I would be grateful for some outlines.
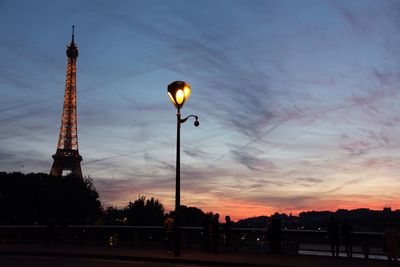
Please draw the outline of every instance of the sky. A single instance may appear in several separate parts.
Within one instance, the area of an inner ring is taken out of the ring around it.
[[[71,38],[71,26],[75,24],[75,41],[79,50],[77,66],[78,139],[84,175],[92,178],[104,206],[123,207],[140,196],[157,197],[170,211],[175,206],[176,111],[167,95],[167,85],[177,79],[190,83],[192,93],[182,110],[182,116],[199,115],[200,126],[195,128],[189,119],[181,128],[181,204],[227,215],[235,219],[284,212],[296,214],[302,211],[363,208],[380,209],[384,207],[400,208],[400,1],[256,1],[193,0],[137,1],[46,1],[0,0],[0,171],[49,172],[56,149],[61,119],[67,60],[65,49]]]

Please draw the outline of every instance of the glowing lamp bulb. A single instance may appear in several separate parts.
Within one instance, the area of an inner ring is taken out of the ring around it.
[[[177,104],[181,105],[185,100],[185,95],[183,90],[178,90],[176,93],[176,100]]]
[[[188,83],[181,81],[176,81],[168,85],[168,89],[167,92],[170,99],[173,104],[178,110],[181,109],[184,104],[188,99],[190,95],[190,86]]]

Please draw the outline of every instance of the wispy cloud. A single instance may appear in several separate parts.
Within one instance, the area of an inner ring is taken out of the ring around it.
[[[225,211],[236,217],[278,211],[343,207],[365,204],[376,207],[380,204],[396,203],[395,188],[382,188],[383,184],[394,182],[399,173],[399,97],[399,12],[397,2],[315,2],[263,1],[252,3],[232,2],[192,2],[182,5],[176,1],[154,5],[146,2],[92,3],[74,3],[67,7],[56,4],[49,6],[44,17],[33,4],[29,13],[20,8],[20,3],[8,2],[2,6],[0,48],[2,72],[0,76],[0,128],[1,167],[8,170],[12,168],[49,171],[58,135],[65,78],[65,44],[70,40],[69,32],[60,34],[60,28],[69,26],[54,23],[54,18],[79,25],[76,38],[80,51],[78,63],[78,116],[80,151],[84,159],[82,163],[84,173],[93,177],[102,199],[107,204],[122,206],[139,195],[155,196],[168,206],[173,207],[175,175],[175,113],[165,93],[166,85],[173,80],[184,80],[192,84],[192,96],[181,112],[199,115],[201,124],[197,129],[187,124],[182,129],[182,152],[181,156],[182,202],[198,206],[206,210]]]
[[[270,171],[276,168],[276,166],[270,160],[266,159],[260,159],[260,158],[255,155],[257,154],[251,153],[251,154],[247,152],[239,150],[233,150],[231,152],[235,161],[245,166],[249,169],[253,171],[263,171],[268,170]]]

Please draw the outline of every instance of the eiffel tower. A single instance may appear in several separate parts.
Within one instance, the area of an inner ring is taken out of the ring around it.
[[[80,163],[82,159],[78,149],[77,126],[76,95],[76,62],[78,55],[78,49],[74,41],[74,26],[72,26],[72,39],[66,50],[66,54],[68,59],[63,108],[60,131],[56,153],[52,156],[54,160],[50,173],[50,175],[57,176],[61,176],[64,174],[71,174],[78,177],[83,177]]]

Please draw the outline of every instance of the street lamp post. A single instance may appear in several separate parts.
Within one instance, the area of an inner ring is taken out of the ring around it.
[[[190,115],[182,120],[180,111],[184,104],[188,99],[190,95],[190,86],[188,83],[181,81],[176,81],[168,85],[168,89],[167,91],[171,101],[177,110],[177,136],[176,159],[176,180],[175,203],[175,207],[174,230],[174,256],[180,256],[180,235],[181,237],[180,228],[180,132],[181,124],[191,117],[195,118],[194,126],[199,126],[198,116]]]

